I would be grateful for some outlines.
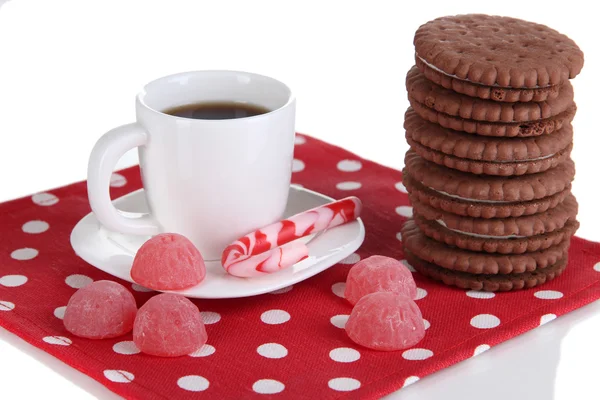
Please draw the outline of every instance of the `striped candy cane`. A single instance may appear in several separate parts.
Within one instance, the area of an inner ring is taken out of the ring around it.
[[[362,209],[362,202],[357,197],[349,197],[298,214],[253,232],[237,240],[226,248],[222,255],[222,265],[229,274],[239,277],[254,277],[275,272],[293,265],[307,258],[309,254],[308,248],[304,243],[294,240],[353,221],[359,217]]]

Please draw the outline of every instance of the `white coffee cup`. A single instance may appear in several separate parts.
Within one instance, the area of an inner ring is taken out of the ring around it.
[[[294,143],[295,99],[290,89],[284,84],[269,77],[244,72],[228,71],[197,71],[177,74],[158,79],[147,84],[136,99],[136,122],[113,129],[100,138],[91,153],[88,169],[88,194],[91,207],[100,223],[108,230],[132,235],[155,235],[162,232],[172,232],[184,235],[194,243],[207,260],[220,259],[222,250],[235,239],[280,219],[286,206],[291,176]],[[129,150],[138,147],[143,186],[150,210],[149,214],[134,215],[122,213],[113,206],[109,192],[111,174],[120,157]],[[221,120],[207,120],[176,117],[161,112],[174,107],[202,102],[243,102],[267,108],[270,112],[252,117]]]

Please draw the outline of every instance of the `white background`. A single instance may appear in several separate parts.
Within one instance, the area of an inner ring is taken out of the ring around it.
[[[585,52],[586,62],[583,72],[574,82],[578,112],[575,121],[575,146],[572,154],[578,170],[573,189],[580,203],[581,237],[600,240],[596,207],[598,146],[599,142],[597,99],[600,52],[597,16],[589,2],[509,1],[370,1],[166,1],[0,0],[0,201],[85,179],[88,153],[100,135],[111,128],[134,120],[134,95],[149,80],[175,72],[200,69],[238,69],[270,75],[291,85],[298,99],[297,130],[336,144],[393,168],[401,168],[406,145],[402,125],[407,102],[403,77],[413,63],[413,34],[420,24],[442,15],[479,12],[514,16],[543,23],[571,36]],[[534,383],[547,388],[536,396],[545,400],[555,387],[555,399],[598,398],[597,375],[592,373],[591,360],[599,358],[600,309],[598,303],[494,349],[475,359],[431,377],[403,391],[401,398],[435,398],[442,393],[452,398],[475,399],[487,392],[490,399],[510,394],[512,398],[537,398],[526,389]],[[0,397],[13,392],[24,398],[31,396],[74,398],[107,397],[107,390],[25,345],[12,336],[0,330],[0,367]],[[510,384],[519,386],[519,390],[503,391]],[[479,385],[467,376],[475,372]],[[86,387],[82,390],[64,376]],[[549,369],[557,374],[542,374]]]

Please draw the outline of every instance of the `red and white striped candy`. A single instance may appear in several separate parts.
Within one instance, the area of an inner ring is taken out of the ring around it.
[[[349,197],[298,214],[253,232],[239,239],[227,247],[222,254],[222,265],[229,274],[240,277],[254,277],[275,272],[293,265],[309,256],[309,249],[304,243],[294,240],[353,221],[359,217],[362,209],[362,202],[357,197]]]

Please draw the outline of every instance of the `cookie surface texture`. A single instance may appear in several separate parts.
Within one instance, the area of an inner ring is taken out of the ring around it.
[[[455,78],[487,86],[496,86],[510,88],[535,88],[559,85],[578,75],[584,64],[583,53],[575,43],[566,36],[546,26],[514,18],[475,14],[442,17],[428,22],[418,28],[414,38],[415,51],[420,58],[444,73]]]

